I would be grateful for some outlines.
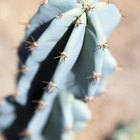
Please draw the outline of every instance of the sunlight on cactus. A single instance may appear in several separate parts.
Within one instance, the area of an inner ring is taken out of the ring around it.
[[[41,140],[45,139],[50,140],[73,140],[77,131],[86,126],[87,121],[91,119],[91,114],[88,107],[87,102],[92,102],[95,96],[97,96],[104,92],[106,87],[108,77],[113,73],[118,65],[116,61],[110,53],[110,47],[107,42],[108,37],[120,21],[121,16],[119,11],[114,4],[109,1],[105,2],[99,2],[95,0],[50,0],[48,1],[42,0],[41,5],[38,11],[29,22],[25,24],[26,28],[25,37],[18,50],[19,62],[17,80],[17,93],[14,101],[11,96],[6,98],[0,108],[0,130],[5,137],[9,140]]]

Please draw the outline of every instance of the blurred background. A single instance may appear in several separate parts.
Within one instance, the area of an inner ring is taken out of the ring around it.
[[[90,106],[93,114],[93,118],[85,129],[78,133],[76,140],[140,140],[140,53],[140,0],[114,0],[113,2],[117,5],[121,12],[123,16],[122,20],[117,29],[113,32],[109,38],[109,43],[111,51],[117,60],[119,64],[123,66],[123,71],[117,72],[110,78],[106,93],[101,96],[96,98],[93,105]],[[3,97],[14,92],[15,86],[15,79],[17,60],[18,60],[16,52],[18,46],[23,38],[25,26],[23,23],[27,22],[37,10],[40,4],[40,0],[0,0],[0,102]],[[115,135],[121,135],[120,137]]]

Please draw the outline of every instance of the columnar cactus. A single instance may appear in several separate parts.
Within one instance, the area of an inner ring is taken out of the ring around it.
[[[121,16],[119,11],[115,6],[115,5],[109,2],[100,2],[93,0],[51,0],[47,1],[43,0],[41,5],[38,11],[28,24],[25,25],[27,27],[24,40],[18,50],[19,61],[19,73],[17,77],[17,88],[18,94],[15,94],[14,98],[10,97],[7,97],[0,109],[1,114],[0,121],[0,128],[7,139],[19,140],[20,139],[40,140],[44,139],[51,140],[69,140],[74,139],[74,133],[86,125],[86,121],[90,119],[91,115],[88,109],[86,102],[92,102],[95,96],[97,96],[105,90],[107,79],[115,69],[117,65],[117,63],[111,54],[107,42],[107,38],[120,21]]]

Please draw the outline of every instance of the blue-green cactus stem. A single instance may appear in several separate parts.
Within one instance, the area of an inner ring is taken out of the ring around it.
[[[76,18],[77,15],[78,17],[81,13],[82,15],[82,10],[78,8],[77,8],[69,11],[64,14],[63,18],[59,19],[54,19],[50,26],[49,27],[41,36],[37,42],[37,43],[39,47],[35,50],[32,53],[27,60],[26,64],[29,69],[29,71],[28,71],[21,77],[17,86],[18,90],[20,94],[17,98],[17,101],[22,104],[25,104],[27,100],[27,94],[30,87],[32,81],[39,68],[40,64],[39,62],[43,61],[48,55],[50,53],[54,46],[64,34],[67,30],[67,26],[71,26],[70,25]]]
[[[52,76],[52,81],[55,82],[59,89],[63,88],[63,80],[75,63],[78,55],[78,52],[80,52],[80,49],[82,46],[84,35],[86,25],[86,21],[85,14],[83,14],[80,19],[82,20],[83,25],[81,25],[77,28],[76,26],[73,31],[65,48],[64,51],[68,52],[68,58],[64,61],[66,62],[62,62],[61,58],[60,60],[60,64],[59,62],[55,72],[53,78]],[[45,94],[50,94],[47,90],[46,92],[42,98],[42,100],[43,100],[47,103],[49,102],[49,105],[51,109],[52,104],[50,101],[54,99],[54,95],[56,94],[52,93],[53,95],[47,95]],[[37,113],[40,114],[39,116],[37,115],[33,117],[37,118],[40,116],[42,118],[47,119],[46,115],[48,115],[49,111],[51,110],[49,109],[47,110],[43,110],[42,112]],[[34,130],[34,118],[33,119],[29,125],[29,127],[30,131]],[[48,113],[42,113],[45,112],[48,112]],[[79,36],[76,35],[79,34]],[[81,39],[80,41],[78,40]],[[54,91],[57,92],[59,91]],[[35,133],[37,133],[36,131]],[[48,100],[49,98],[49,101]],[[42,128],[43,130],[43,127]]]
[[[30,21],[29,25],[26,29],[24,39],[18,51],[19,59],[19,72],[17,80],[17,92],[19,93],[14,102],[8,99],[5,99],[5,103],[0,107],[0,112],[3,116],[0,116],[0,129],[8,139],[27,140],[73,140],[75,136],[74,132],[78,131],[82,128],[86,126],[87,122],[91,117],[89,109],[85,102],[93,101],[94,97],[99,95],[105,90],[109,76],[114,72],[117,62],[111,54],[109,50],[110,46],[108,46],[107,41],[108,38],[111,33],[118,24],[120,20],[121,16],[119,11],[114,4],[107,2],[101,2],[94,0],[50,0],[42,4],[37,12]],[[9,116],[6,123],[3,121]]]

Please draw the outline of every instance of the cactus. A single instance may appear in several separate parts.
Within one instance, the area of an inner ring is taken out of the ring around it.
[[[108,78],[116,68],[117,63],[111,54],[107,43],[107,39],[110,34],[119,23],[121,16],[119,11],[114,4],[107,2],[100,2],[93,0],[47,0],[43,1],[38,11],[28,24],[26,22],[26,30],[24,39],[18,50],[19,59],[17,81],[17,93],[12,96],[6,98],[0,108],[0,129],[7,139],[21,140],[43,140],[44,138],[48,140],[70,140],[74,139],[75,132],[79,130],[85,126],[87,121],[91,118],[91,115],[86,102],[92,102],[95,96],[100,95],[105,89]]]

